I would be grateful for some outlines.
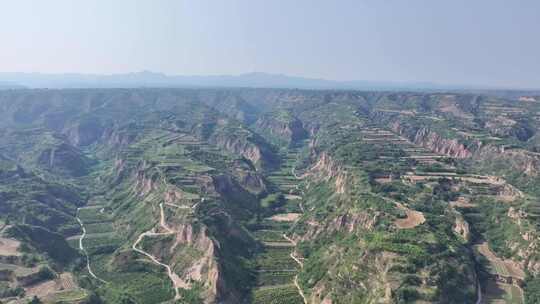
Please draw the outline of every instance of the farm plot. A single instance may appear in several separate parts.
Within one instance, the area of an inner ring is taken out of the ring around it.
[[[298,272],[296,270],[292,271],[273,271],[269,270],[267,271],[261,271],[257,272],[257,283],[256,281],[257,286],[267,286],[280,285],[289,284],[293,281],[295,276]]]
[[[266,271],[268,270],[277,271],[284,270],[289,271],[293,271],[297,270],[298,264],[290,257],[291,251],[291,247],[284,245],[290,243],[281,243],[285,246],[266,246],[263,253],[258,256],[256,260],[257,269]]]
[[[81,303],[88,298],[88,294],[85,290],[81,289],[73,290],[62,291],[47,295],[43,298],[44,303]]]
[[[507,284],[499,282],[493,279],[488,279],[483,289],[483,297],[482,304],[523,304],[523,295],[522,290],[518,287],[511,284]]]
[[[253,303],[283,304],[303,303],[303,299],[298,292],[294,284],[283,285],[266,287],[256,289],[253,293],[252,299]]]
[[[487,241],[475,246],[478,253],[485,257],[489,262],[488,270],[493,274],[498,275],[504,277],[510,277],[522,280],[525,278],[525,274],[523,270],[515,263],[509,260],[504,260],[498,257],[492,252],[487,243]]]
[[[283,241],[283,231],[281,230],[270,230],[260,229],[262,230],[257,230],[252,232],[252,233],[259,241],[266,242],[278,242]]]
[[[412,210],[400,204],[397,204],[398,208],[405,212],[405,218],[401,218],[394,221],[395,225],[399,228],[402,229],[410,229],[420,225],[424,223],[425,222],[425,218],[422,212]]]
[[[300,265],[291,256],[296,244],[284,236],[300,217],[302,208],[302,197],[298,186],[299,181],[294,175],[294,168],[300,149],[292,149],[286,153],[282,154],[282,167],[266,178],[273,184],[273,190],[281,199],[281,205],[273,210],[274,214],[264,219],[256,226],[256,230],[250,231],[262,245],[260,252],[256,255],[253,261],[255,265],[256,277],[255,287],[251,292],[251,302],[259,304],[304,303],[299,288],[294,284]]]
[[[78,216],[85,225],[87,224],[98,223],[109,222],[113,219],[108,214],[102,211],[103,206],[95,205],[95,206],[80,208]]]
[[[4,270],[8,270],[13,272],[15,276],[27,276],[36,272],[39,271],[38,267],[27,267],[10,264],[0,263],[0,271]]]
[[[85,224],[86,229],[88,234],[95,234],[112,232],[114,230],[112,222],[99,222],[101,223],[97,223]]]
[[[89,234],[84,238],[83,243],[84,248],[92,255],[92,253],[104,251],[111,252],[120,247],[121,241],[118,236],[114,233],[100,233],[98,234]]]
[[[20,247],[20,242],[13,239],[6,238],[0,237],[0,256],[19,256],[22,254],[18,251],[19,245]]]

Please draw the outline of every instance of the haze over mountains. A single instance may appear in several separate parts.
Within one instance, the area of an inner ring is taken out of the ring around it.
[[[62,74],[30,73],[0,73],[0,89],[25,87],[30,88],[126,88],[149,87],[242,87],[275,88],[324,89],[388,90],[476,90],[501,89],[503,88],[474,85],[452,85],[429,82],[368,81],[364,80],[339,81],[316,78],[312,78],[257,72],[234,75],[210,75],[206,76],[170,75],[146,71],[136,73],[114,74],[109,75],[72,73]]]

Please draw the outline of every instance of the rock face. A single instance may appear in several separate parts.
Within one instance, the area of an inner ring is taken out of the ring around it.
[[[474,153],[474,160],[487,163],[496,164],[498,163],[503,164],[507,167],[519,172],[528,177],[534,177],[538,176],[540,165],[540,155],[521,149],[504,149],[506,148],[490,145],[486,145]]]
[[[493,136],[508,137],[513,137],[521,141],[526,141],[532,137],[535,133],[533,129],[525,123],[511,119],[507,117],[503,116],[497,116],[485,122],[485,127]]]
[[[261,134],[264,134],[267,139],[274,142],[282,143],[289,145],[307,137],[307,131],[305,130],[301,121],[295,117],[287,114],[286,117],[276,117],[277,114],[273,115],[266,115],[258,119],[255,124],[255,128],[260,131]]]
[[[343,167],[336,162],[330,157],[328,153],[324,152],[323,151],[317,159],[316,163],[313,165],[308,174],[313,176],[317,179],[321,179],[327,181],[333,180],[334,185],[336,193],[340,194],[344,194],[347,190],[347,186],[350,181],[351,176],[343,169]]]
[[[182,280],[185,289],[191,289],[195,282],[202,284],[204,291],[202,294],[205,303],[216,303],[218,298],[223,298],[222,292],[227,292],[223,290],[220,267],[216,259],[217,253],[216,245],[208,235],[208,230],[204,227],[196,227],[192,224],[180,223],[176,223],[173,221],[168,221],[167,225],[175,232],[171,237],[155,243],[152,247],[147,249],[153,256],[159,257],[159,260],[164,261],[169,265]]]
[[[505,146],[490,144],[484,144],[473,139],[472,144],[466,145],[455,138],[445,138],[436,132],[432,131],[426,127],[420,126],[414,127],[395,120],[391,125],[391,129],[415,144],[425,147],[436,153],[460,159],[469,159],[475,164],[482,168],[485,173],[501,175],[511,175],[513,179],[508,181],[515,184],[533,180],[539,178],[540,158],[540,154],[517,148],[505,148]],[[511,185],[507,184],[500,187],[497,194],[502,199],[506,199],[511,200],[517,197],[523,197],[521,191]]]
[[[397,120],[391,124],[391,129],[398,134],[405,137],[410,141],[416,144],[424,147],[436,153],[458,158],[468,158],[472,156],[473,152],[467,147],[456,139],[451,139],[445,138],[433,131],[432,131],[425,127],[419,127],[405,126]]]
[[[41,152],[37,159],[38,166],[39,165],[50,170],[62,171],[73,176],[81,176],[87,173],[87,165],[88,161],[84,155],[76,148],[66,143],[61,144],[53,147],[47,148]]]
[[[216,139],[216,144],[221,147],[233,153],[239,154],[243,156],[254,164],[259,164],[262,160],[263,156],[260,148],[253,144],[248,141],[232,137],[234,138],[220,139]]]
[[[523,210],[511,207],[508,210],[506,215],[518,226],[520,231],[519,234],[522,240],[518,240],[509,244],[509,247],[515,252],[515,256],[512,256],[510,262],[516,267],[522,271],[525,270],[534,275],[540,275],[540,259],[536,253],[539,247],[539,240],[538,233],[528,225],[529,214]]]
[[[238,303],[240,296],[237,290],[238,286],[229,286],[224,278],[225,274],[220,263],[221,238],[210,232],[209,227],[197,219],[190,212],[201,200],[192,197],[173,185],[167,184],[153,168],[153,164],[143,161],[132,171],[131,175],[121,174],[125,179],[137,201],[144,201],[149,198],[158,198],[158,202],[163,202],[164,213],[160,215],[159,208],[153,207],[153,221],[157,221],[155,232],[165,234],[160,236],[149,237],[143,248],[147,252],[165,264],[170,266],[178,277],[177,285],[189,290],[200,283],[200,296],[204,303]],[[249,194],[234,177],[228,175],[210,176],[202,174],[194,177],[195,183],[203,189],[203,193],[211,199],[215,199],[221,196],[232,196],[234,200],[239,193]],[[225,236],[242,234],[241,230],[234,228],[233,220],[224,209],[215,209],[216,213],[223,215],[226,225],[221,227]],[[258,176],[254,173],[246,174],[245,179],[252,179],[257,180]],[[117,164],[121,169],[123,161],[118,160]],[[257,185],[257,181],[252,181],[253,185]],[[183,212],[174,213],[179,210]]]
[[[315,239],[323,234],[341,233],[356,234],[366,233],[368,231],[372,231],[374,227],[379,219],[380,215],[379,213],[371,214],[367,212],[361,212],[357,213],[349,213],[343,214],[323,223],[311,222],[309,223],[310,229],[298,239],[305,241],[309,241]]]
[[[103,126],[98,121],[92,120],[88,120],[74,124],[64,131],[71,144],[75,146],[87,146],[92,144],[101,139],[102,135],[105,130]]]
[[[250,139],[242,136],[232,135],[220,135],[212,136],[209,141],[214,144],[230,152],[231,153],[241,155],[252,163],[256,167],[266,167],[272,165],[275,157],[272,154],[266,147],[263,147],[255,143]]]
[[[127,146],[135,140],[136,136],[133,132],[129,132],[129,126],[124,128],[114,127],[104,129],[102,135],[102,141],[104,141],[104,145],[108,147],[112,147],[116,149]]]
[[[235,168],[234,175],[238,182],[241,187],[250,192],[254,194],[260,194],[266,191],[266,186],[261,175],[251,170],[245,170],[241,168]]]
[[[453,228],[454,232],[460,236],[466,241],[468,242],[470,239],[470,229],[469,224],[465,220],[462,215],[456,212],[455,223]]]

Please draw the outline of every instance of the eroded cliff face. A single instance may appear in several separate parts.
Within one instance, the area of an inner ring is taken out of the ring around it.
[[[352,180],[352,176],[326,152],[322,152],[321,154],[315,157],[316,161],[307,174],[313,178],[317,180],[322,180],[326,182],[331,181],[334,187],[337,194],[344,194],[348,188],[348,184],[353,182]]]
[[[296,242],[306,244],[315,244],[329,238],[337,240],[328,248],[319,248],[316,261],[305,258],[304,263],[305,273],[300,274],[304,284],[311,286],[307,295],[308,303],[327,304],[352,302],[354,297],[361,297],[371,304],[384,298],[387,303],[391,302],[392,290],[398,286],[391,286],[392,275],[388,272],[396,255],[388,252],[371,252],[365,245],[363,238],[374,231],[376,227],[384,216],[380,211],[358,208],[353,208],[355,197],[351,192],[357,178],[340,164],[327,152],[313,153],[312,160],[313,164],[301,178],[307,182],[304,195],[306,211],[299,224],[303,228],[293,234],[293,238]],[[319,216],[310,205],[311,197],[317,197],[317,204],[322,203],[327,205],[326,210],[334,209],[324,216]],[[353,249],[337,241],[338,236],[353,239],[358,239],[358,243],[354,242]],[[318,268],[325,269],[324,277],[312,277],[312,268]],[[321,187],[330,190],[323,196],[316,195]],[[345,291],[346,286],[354,289],[355,295]],[[347,300],[339,295],[352,294]],[[362,276],[354,276],[353,273],[362,273]],[[364,279],[369,276],[369,280]]]
[[[250,161],[257,167],[264,166],[266,161],[265,155],[262,149],[255,144],[251,142],[244,137],[233,135],[228,136],[213,136],[210,140],[211,143],[216,145],[232,153],[241,155]]]
[[[169,229],[175,232],[168,237],[162,238],[146,246],[145,250],[171,267],[178,276],[178,285],[184,289],[190,289],[194,288],[194,284],[199,284],[202,288],[201,298],[204,299],[204,303],[217,303],[219,298],[224,298],[228,290],[224,289],[221,269],[217,259],[217,249],[216,245],[209,235],[207,228],[195,222],[190,222],[185,220],[181,221],[172,217],[166,217],[166,224]]]
[[[337,216],[327,221],[317,221],[313,219],[307,221],[306,223],[308,228],[306,233],[302,235],[295,235],[295,238],[299,241],[311,241],[325,234],[342,233],[360,235],[367,232],[372,231],[374,227],[377,223],[381,215],[380,213],[376,212],[372,214],[368,212],[349,212]]]
[[[249,192],[256,195],[260,194],[266,191],[266,185],[263,180],[260,174],[251,170],[246,170],[240,167],[235,167],[234,172],[233,170],[233,175],[238,182],[240,186]]]
[[[132,188],[134,192],[137,196],[142,197],[149,195],[153,191],[159,190],[159,186],[162,185],[160,178],[159,180],[159,175],[155,172],[148,171],[144,169],[144,162],[136,171],[133,180]],[[166,191],[165,196],[169,195]]]
[[[153,227],[150,231],[155,234],[144,237],[138,246],[161,262],[170,266],[174,273],[176,286],[188,290],[197,288],[200,298],[206,303],[237,303],[241,301],[242,293],[237,286],[227,281],[227,271],[221,263],[225,261],[223,257],[227,250],[223,245],[229,242],[232,237],[246,242],[249,238],[242,229],[238,228],[229,210],[230,206],[225,201],[241,204],[242,195],[249,197],[253,201],[257,191],[264,191],[264,184],[258,174],[242,162],[230,168],[230,174],[213,175],[201,173],[191,177],[203,195],[196,197],[169,183],[155,166],[155,162],[141,161],[135,167],[129,168],[123,158],[117,158],[112,175],[118,185],[127,185],[131,196],[139,204],[144,204],[149,227]],[[115,256],[115,267],[120,267],[136,257],[119,251]],[[130,222],[136,216],[123,213],[122,226],[134,233],[138,228]],[[205,216],[197,213],[198,206],[212,204]],[[213,221],[220,223],[218,227],[213,227]],[[212,217],[211,224],[204,221]],[[134,242],[138,235],[130,236]]]
[[[512,137],[521,141],[526,141],[535,135],[535,130],[525,122],[515,120],[503,115],[499,115],[492,117],[485,122],[484,126],[493,136],[506,137]]]
[[[65,128],[62,133],[66,135],[72,145],[77,146],[82,146],[82,147],[90,145],[96,142],[101,139],[105,130],[105,126],[104,128],[99,121],[89,120],[88,121],[80,122]]]
[[[411,142],[424,147],[436,153],[460,159],[470,160],[473,164],[479,168],[479,172],[492,175],[507,176],[511,176],[508,181],[510,184],[506,183],[499,187],[498,194],[500,198],[511,200],[519,197],[523,197],[523,193],[511,184],[520,185],[520,187],[528,187],[529,183],[533,182],[539,178],[540,158],[540,154],[523,149],[517,148],[508,148],[503,145],[498,145],[494,143],[483,144],[477,140],[472,140],[467,145],[461,142],[459,138],[446,138],[424,126],[413,126],[396,121],[391,124],[391,129]]]
[[[357,257],[355,263],[350,266],[347,273],[369,273],[369,280],[353,281],[351,277],[343,274],[335,273],[327,274],[331,278],[331,282],[322,280],[317,283],[312,289],[308,299],[308,303],[319,304],[328,304],[350,302],[354,301],[354,297],[350,297],[351,291],[347,292],[347,287],[357,292],[361,291],[363,294],[362,298],[365,303],[394,303],[392,291],[398,287],[398,282],[392,279],[391,267],[394,265],[398,256],[392,253],[385,252],[379,253],[366,253]],[[343,257],[345,249],[341,248],[335,248],[336,251],[332,253],[335,263],[333,267],[342,267],[337,259]]]
[[[522,209],[510,207],[506,215],[516,224],[519,230],[519,235],[522,239],[521,241],[517,241],[507,244],[510,249],[516,253],[511,259],[518,268],[529,272],[534,275],[540,274],[540,259],[538,256],[538,251],[540,247],[538,232],[532,228],[529,218],[529,214]]]
[[[36,160],[38,165],[49,170],[55,171],[74,176],[80,176],[85,175],[88,171],[88,166],[90,162],[83,154],[80,150],[66,143],[61,143],[59,144],[42,150]]]
[[[394,121],[390,126],[391,129],[399,135],[416,144],[426,148],[436,153],[462,159],[471,157],[473,155],[473,151],[462,143],[457,139],[444,138],[439,134],[425,127],[416,127],[405,125],[398,121]]]
[[[533,178],[538,176],[540,165],[540,155],[536,153],[530,152],[523,149],[507,149],[501,146],[486,145],[474,153],[473,160],[490,164],[501,164],[510,169],[514,170],[523,174],[524,176]]]
[[[281,118],[269,115],[265,115],[257,120],[254,127],[270,141],[275,142],[284,143],[288,145],[295,142],[306,138],[308,133],[304,128],[302,122],[294,116],[290,116]]]
[[[468,223],[459,212],[455,212],[455,223],[453,227],[454,232],[460,236],[464,241],[469,242],[470,240],[470,227]]]
[[[133,132],[129,132],[129,128],[124,128],[114,127],[112,128],[108,128],[103,131],[102,138],[106,147],[110,147],[118,150],[120,148],[125,147],[134,142],[137,134]]]

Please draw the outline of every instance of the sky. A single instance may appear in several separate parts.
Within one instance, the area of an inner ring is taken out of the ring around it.
[[[175,75],[213,75],[263,72],[339,80],[365,80],[411,82],[426,81],[444,84],[479,85],[525,88],[540,88],[540,0],[458,0],[444,1],[422,0],[140,0],[47,0],[25,0],[9,1],[0,1],[0,72],[83,73],[113,74],[147,70]]]

